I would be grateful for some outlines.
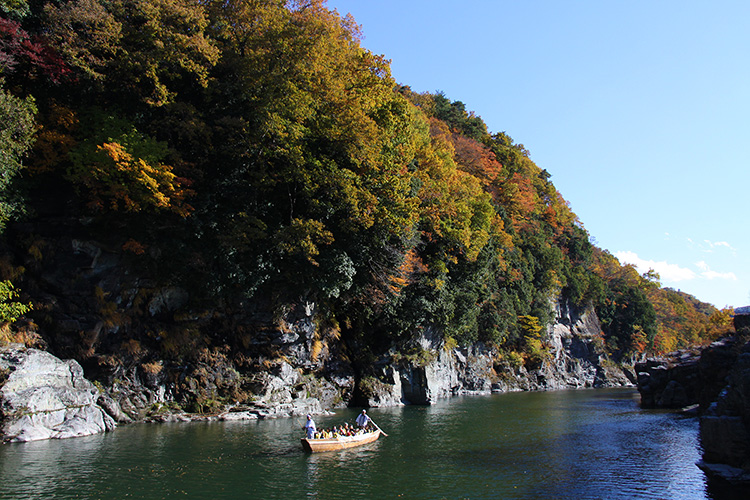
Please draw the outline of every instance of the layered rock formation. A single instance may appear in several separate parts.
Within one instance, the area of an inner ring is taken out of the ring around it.
[[[428,332],[406,351],[412,355],[393,354],[379,362],[376,368],[377,376],[371,380],[366,380],[365,397],[363,404],[371,406],[389,406],[401,404],[429,404],[438,399],[456,395],[529,390],[545,390],[588,387],[627,386],[634,384],[634,375],[607,360],[598,342],[601,329],[593,309],[577,310],[560,301],[555,307],[556,319],[547,332],[548,357],[538,366],[528,366],[505,359],[493,350],[480,344],[467,348],[447,348],[439,334]]]
[[[35,349],[27,349],[17,345],[0,346],[0,411],[2,418],[2,430],[0,438],[3,442],[19,442],[53,438],[65,438],[89,435],[113,429],[115,425],[114,420],[96,404],[100,391],[90,382],[84,378],[81,366],[74,360],[61,361],[48,353]]]
[[[699,465],[712,477],[721,479],[750,490],[750,307],[736,308],[734,321],[737,337],[735,343],[721,359],[726,376],[723,387],[717,398],[707,408],[700,418],[700,435],[703,448],[703,460]],[[734,358],[732,363],[726,362]]]
[[[419,338],[409,355],[393,351],[373,367],[375,375],[356,379],[349,365],[332,362],[339,358],[330,354],[336,344],[320,346],[318,333],[311,320],[313,309],[308,305],[287,311],[283,328],[269,333],[269,339],[277,348],[281,360],[268,363],[249,377],[241,377],[233,364],[224,357],[207,358],[189,372],[203,376],[184,380],[197,386],[188,389],[197,392],[215,391],[233,384],[253,394],[252,400],[209,409],[210,416],[197,418],[236,419],[267,418],[317,413],[351,402],[357,381],[364,399],[356,403],[371,406],[389,406],[407,404],[429,404],[438,399],[461,394],[479,394],[492,392],[631,385],[625,372],[607,363],[598,345],[599,323],[592,310],[577,311],[559,303],[556,308],[556,320],[547,331],[548,356],[538,366],[530,367],[512,363],[481,343],[470,348],[447,348],[438,332],[429,332]],[[81,366],[75,361],[61,361],[47,353],[33,349],[5,347],[0,358],[7,379],[3,387],[4,439],[18,441],[90,434],[114,428],[115,422],[188,420],[196,418],[170,406],[175,390],[174,380],[160,373],[151,374],[134,366],[102,393],[83,377]]]
[[[726,482],[745,491],[750,488],[750,307],[735,309],[734,323],[736,334],[722,338],[704,349],[672,353],[662,359],[650,359],[636,365],[642,408],[682,408],[694,405],[700,410],[700,438],[703,451],[703,460],[698,464],[712,480]]]
[[[641,398],[641,407],[648,409],[658,408],[671,409],[678,409],[687,407],[698,403],[698,396],[700,392],[701,382],[699,374],[699,363],[702,352],[698,349],[673,352],[663,358],[649,359],[636,364],[637,382]]]

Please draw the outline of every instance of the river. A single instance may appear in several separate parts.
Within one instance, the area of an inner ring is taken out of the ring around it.
[[[369,414],[389,436],[362,448],[314,455],[303,453],[299,441],[301,420],[289,419],[236,422],[206,422],[128,425],[106,434],[66,440],[51,440],[0,446],[0,498],[17,499],[121,498],[270,499],[658,499],[710,499],[704,474],[694,464],[700,457],[697,420],[664,412],[639,410],[636,391],[619,389],[516,393],[451,398],[430,406],[372,409]],[[358,410],[348,408],[317,419],[319,428],[354,419]]]

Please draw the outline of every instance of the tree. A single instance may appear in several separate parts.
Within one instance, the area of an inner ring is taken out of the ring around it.
[[[64,57],[77,71],[79,76],[94,84],[99,92],[108,96],[119,104],[132,106],[134,97],[136,102],[158,107],[175,101],[178,92],[195,84],[203,88],[207,85],[209,72],[218,59],[219,51],[204,34],[208,22],[202,2],[198,0],[74,0],[57,5],[50,3],[45,6],[45,12],[50,22],[46,27]]]
[[[22,205],[19,193],[12,188],[13,182],[24,166],[22,159],[33,143],[35,128],[34,116],[36,109],[34,99],[30,97],[22,99],[13,96],[4,89],[0,78],[0,233],[11,217],[22,210]]]
[[[0,10],[10,16],[18,17],[19,18],[25,16],[29,10],[29,6],[27,0],[0,0]]]
[[[341,18],[325,9],[320,1],[291,3],[267,0],[254,2],[209,2],[210,32],[222,50],[222,58],[215,70],[211,97],[216,107],[207,120],[220,132],[224,144],[205,164],[207,189],[212,195],[205,214],[219,229],[225,256],[233,261],[221,265],[253,282],[263,267],[263,280],[303,280],[305,293],[321,293],[321,287],[341,292],[342,287],[324,285],[331,276],[338,283],[350,283],[355,295],[381,276],[386,278],[401,261],[389,249],[399,249],[417,220],[417,201],[411,194],[409,165],[414,158],[413,130],[418,120],[405,99],[395,92],[387,61],[359,47],[359,30],[350,18]],[[323,242],[307,245],[312,234],[327,236]],[[213,204],[214,193],[222,198],[221,208]],[[296,251],[315,248],[319,255]],[[312,258],[291,258],[286,249],[296,249],[290,254]],[[284,248],[274,246],[278,240],[285,242]],[[254,238],[254,245],[246,244],[247,238]]]

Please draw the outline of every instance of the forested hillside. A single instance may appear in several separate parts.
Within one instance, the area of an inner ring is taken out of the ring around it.
[[[559,296],[580,307],[593,304],[602,323],[602,343],[615,360],[709,341],[727,329],[728,313],[661,286],[653,273],[642,276],[590,242],[590,236],[544,170],[532,162],[525,147],[503,132],[490,132],[480,117],[441,93],[420,94],[392,79],[387,58],[362,49],[356,20],[329,11],[323,0],[80,0],[74,1],[2,0],[0,24],[0,215],[2,219],[3,339],[45,344],[51,350],[92,364],[116,366],[138,363],[153,373],[168,365],[181,366],[200,355],[248,357],[267,332],[242,318],[263,313],[276,318],[295,303],[314,308],[318,351],[337,345],[355,365],[365,366],[374,355],[403,344],[428,327],[442,332],[447,345],[467,345],[480,341],[526,364],[545,357],[544,327],[551,319],[551,305]],[[148,309],[149,299],[103,277],[96,286],[82,290],[81,281],[54,279],[67,265],[53,240],[63,235],[76,242],[97,241],[128,267],[121,275],[139,276],[141,289],[169,286],[179,291],[176,310],[165,315]],[[9,325],[25,313],[28,320]]]

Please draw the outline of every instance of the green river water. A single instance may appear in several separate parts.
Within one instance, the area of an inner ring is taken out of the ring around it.
[[[703,472],[694,465],[700,457],[696,419],[663,412],[639,410],[637,393],[632,390],[582,390],[505,394],[451,398],[430,406],[413,406],[370,410],[371,416],[389,436],[369,445],[340,452],[305,454],[299,446],[301,420],[287,419],[235,422],[206,422],[128,425],[106,434],[81,438],[0,445],[0,498],[16,499],[87,498],[322,499],[711,499]],[[316,418],[319,428],[353,420],[359,410],[349,409]]]

